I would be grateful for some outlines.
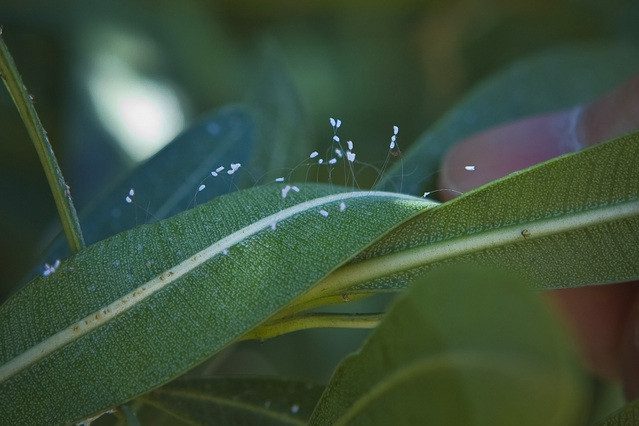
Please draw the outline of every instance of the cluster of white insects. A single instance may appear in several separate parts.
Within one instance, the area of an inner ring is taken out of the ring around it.
[[[329,167],[329,180],[334,167],[341,161],[349,171],[354,185],[357,185],[353,165],[358,162],[353,140],[347,140],[343,146],[339,131],[342,124],[341,119],[330,117],[329,122],[332,129],[332,139],[331,146],[325,157],[320,157],[319,151],[312,151],[307,158],[292,169],[287,177],[282,176],[275,179],[275,183],[286,184],[279,189],[281,198],[286,199],[291,192],[298,193],[301,189],[297,186],[286,183],[297,168],[306,165],[309,169],[312,165]],[[399,126],[393,125],[390,139],[387,158],[378,175],[382,174],[390,157],[400,155],[398,143]],[[242,163],[231,163],[228,167],[221,165],[210,172],[210,178],[217,178],[224,173],[231,178],[242,167]],[[50,266],[47,262],[44,267],[43,276],[47,277],[54,273],[60,265],[59,258]],[[124,199],[127,204],[135,204],[135,188],[130,188]],[[194,199],[197,193],[204,191],[207,186],[204,179],[196,188]],[[317,213],[325,218],[329,218],[329,211],[325,208],[320,208]],[[464,166],[465,171],[476,171],[476,165],[469,164]],[[347,205],[342,201],[337,208],[342,212],[347,209]],[[428,196],[443,189],[424,192],[423,197]],[[273,222],[270,226],[273,231],[277,228],[277,223]],[[444,189],[449,191],[458,192],[450,189]],[[225,249],[224,254],[229,253]]]

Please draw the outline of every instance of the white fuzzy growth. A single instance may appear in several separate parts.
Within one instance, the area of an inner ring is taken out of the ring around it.
[[[131,202],[132,204],[132,199],[131,197],[127,195],[125,198],[125,201],[130,204]]]
[[[347,144],[347,146],[349,150],[353,150],[353,146],[354,146],[352,141],[350,140],[346,142]]]
[[[309,156],[309,158],[313,159],[314,158],[318,156],[318,152],[317,151],[313,151]]]
[[[337,163],[337,159],[333,158],[332,158],[327,162],[332,165],[333,165]]]
[[[393,134],[396,135],[397,135],[399,131],[399,127],[396,125],[394,125],[393,128]]]
[[[326,217],[330,216],[329,215],[328,211],[327,211],[323,209],[322,209],[319,211],[320,215],[321,215],[326,218]]]
[[[49,265],[48,263],[45,263],[44,267],[43,276],[47,277],[54,273],[56,270],[60,265],[60,260],[58,259],[57,258],[53,265]]]
[[[291,190],[291,186],[287,185],[281,190],[281,196],[282,198],[286,198],[288,194],[288,192]]]
[[[474,165],[467,165],[463,168],[467,171],[474,171],[476,170],[476,166]]]
[[[282,183],[280,182],[284,182],[284,177],[279,177],[275,179],[275,182]]]
[[[354,162],[356,157],[356,154],[350,151],[347,151],[346,154],[347,160],[350,162]]]
[[[206,188],[206,185],[202,184],[198,187],[198,192],[200,192]]]
[[[336,142],[338,142],[339,144],[340,140],[340,139],[338,135],[334,135],[333,137],[333,141]]]
[[[343,212],[347,207],[345,203],[344,202],[340,202],[339,207],[340,212]]]

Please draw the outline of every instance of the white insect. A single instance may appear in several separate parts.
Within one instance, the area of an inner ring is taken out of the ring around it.
[[[200,192],[206,188],[206,185],[202,184],[198,187],[198,192]]]
[[[284,177],[279,177],[275,179],[275,182],[282,183],[280,182],[284,182]]]
[[[339,144],[340,140],[339,136],[335,135],[333,137],[333,141],[336,142],[338,142]]]
[[[135,191],[134,188],[130,188],[130,189],[127,196],[125,197],[125,201],[130,204],[131,202],[132,204],[133,198],[131,198],[135,195]]]
[[[291,186],[287,185],[283,188],[282,187],[281,194],[282,198],[286,198],[288,194],[288,193],[291,189]]]
[[[127,195],[125,198],[125,201],[130,204],[131,202],[132,204],[132,199],[131,197]]]
[[[347,151],[346,154],[347,160],[350,162],[354,162],[356,157],[356,154],[350,151]]]
[[[47,277],[54,273],[60,265],[60,263],[61,263],[59,259],[56,259],[52,266],[47,263],[46,262],[44,266],[43,277]]]
[[[329,122],[332,127],[336,127],[336,120],[332,117],[330,117],[329,120]]]
[[[214,177],[217,177],[218,175],[218,173],[214,171],[211,171],[211,175]]]
[[[340,119],[336,119],[335,129],[336,127],[336,129],[340,127],[342,123],[342,122]]]
[[[329,216],[329,215],[328,211],[327,211],[323,209],[322,208],[319,212],[321,216],[322,215],[325,218]]]
[[[218,173],[224,170],[225,168],[224,166],[220,166],[214,171]]]
[[[352,141],[350,140],[346,142],[347,144],[347,146],[349,150],[353,150],[353,146],[354,146]]]
[[[293,190],[295,192],[300,192],[300,191],[299,187],[295,186],[291,186],[291,190]]]
[[[399,131],[399,127],[396,125],[394,125],[393,128],[393,134],[396,135],[397,135]]]
[[[309,156],[309,158],[313,159],[314,158],[318,156],[318,152],[317,151],[313,151]]]
[[[476,166],[474,165],[467,165],[463,168],[467,171],[474,171],[476,170]]]
[[[339,149],[335,149],[335,154],[340,158],[344,157],[343,156],[343,154],[341,150]]]
[[[129,191],[129,196],[133,196],[135,195],[135,191],[132,187]]]
[[[424,193],[422,197],[425,198],[429,196],[432,192],[433,191],[428,191]]]
[[[318,165],[319,163],[320,165],[324,163],[323,162],[324,160],[320,158],[318,161]]]
[[[333,165],[337,163],[337,159],[333,158],[332,158],[327,162],[332,165]]]
[[[339,207],[340,212],[342,212],[347,209],[345,208],[347,207],[345,203],[344,202],[340,202]]]

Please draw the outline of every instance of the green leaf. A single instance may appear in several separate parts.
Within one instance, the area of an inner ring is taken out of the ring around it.
[[[354,289],[401,289],[415,276],[434,270],[442,265],[472,262],[490,267],[506,267],[521,274],[534,286],[542,288],[561,288],[635,280],[639,277],[639,146],[639,133],[599,145],[578,153],[557,158],[493,182],[421,214],[398,227],[351,262],[330,275],[297,303],[305,304],[314,299],[347,293]]]
[[[378,188],[401,191],[414,194],[435,188],[434,177],[440,166],[442,156],[453,144],[473,134],[499,124],[536,114],[545,113],[566,108],[589,101],[633,75],[639,65],[639,53],[636,48],[621,44],[600,44],[569,46],[552,49],[517,62],[501,72],[492,76],[476,88],[417,140],[403,158],[403,165],[400,161],[392,167],[379,183]],[[416,170],[405,175],[405,170]]]
[[[284,176],[302,159],[306,159],[310,151],[310,144],[305,117],[305,109],[299,96],[298,91],[286,65],[285,57],[274,40],[268,39],[261,42],[259,60],[256,67],[259,71],[253,90],[250,95],[249,104],[254,105],[256,110],[259,136],[251,163],[251,171],[257,179]]]
[[[154,224],[144,225],[94,244],[66,261],[50,277],[38,277],[0,307],[0,340],[6,343],[0,348],[0,395],[13,403],[0,405],[0,417],[9,423],[57,423],[77,420],[128,400],[168,381],[225,347],[265,320],[398,223],[433,204],[424,200],[399,194],[372,192],[335,193],[335,187],[301,184],[299,193],[293,191],[283,200],[280,186],[272,185],[221,196],[207,204]],[[56,383],[56,392],[51,392],[50,383]],[[340,211],[340,202],[345,202],[346,210]],[[329,216],[322,217],[320,209],[325,209]]]
[[[576,424],[584,398],[583,380],[562,332],[536,295],[512,278],[499,273],[479,273],[463,268],[450,268],[415,284],[393,306],[383,321],[358,353],[346,359],[337,369],[313,414],[310,424],[454,424],[477,425],[483,424],[552,425]]]
[[[179,380],[157,389],[139,398],[142,407],[137,416],[143,424],[165,424],[169,425],[182,424],[247,424],[263,425],[302,424],[306,423],[324,388],[325,387],[311,383],[273,378],[261,378],[245,377]]]
[[[254,113],[241,106],[224,107],[215,113],[205,116],[178,136],[167,146],[132,172],[118,179],[116,183],[97,196],[94,202],[81,212],[80,217],[85,241],[90,244],[148,221],[157,221],[174,215],[193,205],[195,200],[199,205],[219,195],[233,191],[237,188],[224,174],[218,179],[211,178],[210,171],[221,165],[227,166],[232,162],[246,164],[251,157],[257,137]],[[68,257],[68,246],[62,237],[58,236],[52,243],[43,258],[43,262],[50,262],[55,259]],[[136,189],[135,203],[140,207],[125,204],[124,199],[131,187]],[[198,187],[206,177],[207,188],[194,198]],[[40,272],[34,270],[29,278]]]
[[[639,400],[630,403],[614,413],[611,414],[601,421],[596,423],[597,425],[606,426],[617,426],[632,425],[639,424]]]

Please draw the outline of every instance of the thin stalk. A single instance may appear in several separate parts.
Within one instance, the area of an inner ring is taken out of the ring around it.
[[[12,57],[1,36],[2,32],[0,28],[0,75],[25,125],[29,135],[34,145],[43,168],[53,196],[64,232],[72,252],[77,252],[85,246],[79,222],[70,192],[70,188],[65,181],[44,128],[35,109],[32,99],[22,81]]]
[[[243,336],[241,340],[265,340],[285,334],[297,331],[315,328],[338,328],[361,329],[370,329],[376,327],[382,319],[383,314],[379,313],[371,314],[345,314],[323,313],[311,313],[309,314],[300,315],[285,318],[261,325],[255,329]]]

